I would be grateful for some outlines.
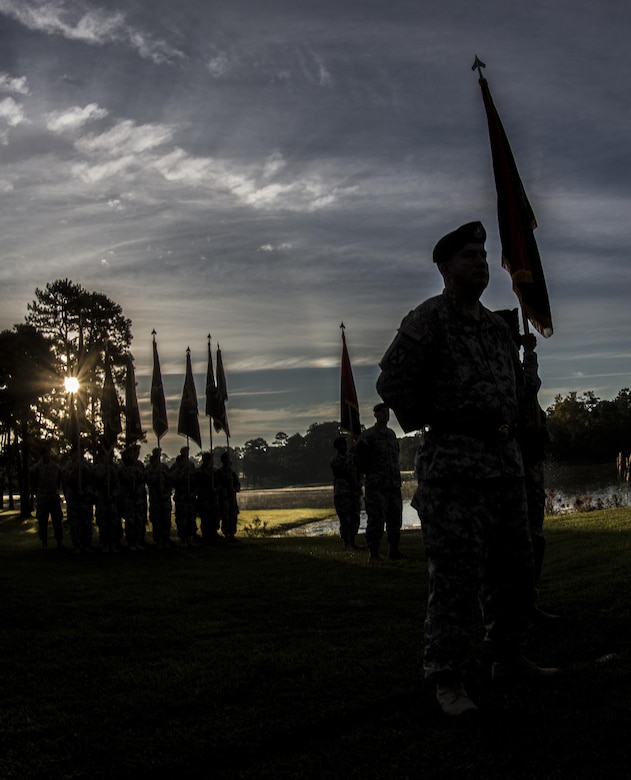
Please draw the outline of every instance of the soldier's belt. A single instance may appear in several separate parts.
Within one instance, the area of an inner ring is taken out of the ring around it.
[[[431,431],[436,434],[450,434],[466,436],[487,441],[507,441],[515,436],[515,427],[506,423],[502,423],[498,425],[490,424],[485,424],[481,422],[469,421],[447,425],[439,424],[435,425],[431,425]]]

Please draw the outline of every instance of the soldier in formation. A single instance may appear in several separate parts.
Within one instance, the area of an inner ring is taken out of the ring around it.
[[[339,520],[339,531],[345,550],[355,550],[360,549],[355,540],[359,529],[361,509],[361,486],[358,479],[352,456],[348,451],[348,443],[346,437],[340,436],[335,439],[333,443],[336,453],[330,460],[330,464],[334,480],[334,504]]]
[[[426,430],[417,461],[419,484],[414,501],[420,517],[429,571],[429,593],[425,626],[424,674],[436,684],[436,698],[445,714],[456,717],[478,710],[466,687],[474,615],[479,600],[482,604],[486,638],[493,660],[491,671],[493,680],[551,679],[559,670],[539,667],[521,654],[533,602],[533,564],[522,456],[516,436],[520,395],[524,392],[522,368],[507,325],[479,302],[489,278],[485,247],[486,232],[480,222],[471,222],[444,236],[435,246],[432,257],[444,281],[444,292],[422,303],[404,319],[393,342],[383,357],[376,389],[394,412],[404,431]]]
[[[364,477],[365,503],[367,517],[366,540],[369,551],[369,562],[374,563],[380,560],[379,549],[385,526],[389,550],[389,557],[394,560],[402,557],[399,547],[402,523],[402,508],[401,477],[399,463],[399,446],[395,433],[387,424],[389,420],[389,409],[387,403],[378,403],[373,410],[376,422],[359,436],[355,446],[354,461],[357,472]]]
[[[217,489],[219,515],[222,533],[227,540],[233,541],[236,535],[239,510],[237,498],[237,494],[240,490],[240,483],[236,473],[233,469],[229,454],[225,451],[221,456],[221,467],[215,473]]]
[[[38,533],[43,549],[48,547],[48,522],[49,516],[52,523],[54,537],[58,548],[63,548],[63,517],[60,494],[62,479],[62,471],[60,466],[51,459],[51,453],[49,445],[43,445],[41,452],[41,459],[31,469],[32,486],[36,497],[36,515],[38,523]]]

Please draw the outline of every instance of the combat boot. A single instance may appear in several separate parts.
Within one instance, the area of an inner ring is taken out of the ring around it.
[[[460,717],[468,713],[476,713],[478,708],[469,696],[461,680],[454,680],[454,681],[438,683],[436,687],[436,699],[444,714],[450,717]]]
[[[378,545],[369,545],[368,550],[369,548],[369,560],[368,558],[369,563],[377,563],[382,560],[379,554],[379,549]]]
[[[556,678],[561,672],[560,668],[550,667],[540,667],[536,664],[523,656],[520,655],[512,659],[492,662],[491,674],[493,682],[507,682],[520,681],[545,682]]]

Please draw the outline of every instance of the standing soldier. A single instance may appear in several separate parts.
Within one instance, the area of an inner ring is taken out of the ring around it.
[[[334,504],[339,520],[340,534],[345,550],[356,550],[361,548],[354,542],[359,529],[361,508],[361,487],[358,481],[352,457],[348,452],[347,437],[341,436],[334,440],[333,445],[336,451],[330,462],[334,480]]]
[[[215,472],[218,497],[218,503],[222,534],[228,541],[233,541],[236,534],[239,509],[237,499],[237,494],[240,490],[240,483],[236,474],[232,468],[232,464],[228,451],[221,454],[222,467]]]
[[[122,535],[122,526],[120,512],[120,494],[119,471],[118,467],[114,462],[113,450],[100,453],[93,469],[95,508],[95,517],[101,543],[104,552],[119,552]]]
[[[207,544],[212,544],[218,542],[219,514],[217,493],[214,474],[212,452],[203,452],[202,461],[196,472],[197,486],[197,504],[203,541]]]
[[[377,383],[378,392],[394,411],[404,431],[427,429],[418,457],[419,484],[414,502],[420,516],[429,572],[429,591],[425,629],[424,674],[436,684],[436,699],[445,714],[456,717],[477,710],[465,687],[475,610],[481,601],[488,644],[493,655],[492,676],[494,680],[550,678],[559,670],[541,668],[522,655],[522,644],[529,621],[533,598],[533,567],[522,457],[515,434],[518,417],[518,399],[523,390],[523,378],[516,350],[506,323],[479,303],[489,278],[485,247],[486,232],[480,222],[471,222],[444,236],[434,247],[433,259],[446,284],[443,293],[422,303],[404,319],[396,337],[380,363],[382,371]]]
[[[182,546],[186,547],[198,545],[196,517],[197,515],[195,466],[189,459],[189,447],[182,447],[171,472],[174,488],[175,516],[178,536]]]
[[[145,483],[145,469],[139,458],[141,446],[135,443],[128,446],[123,455],[123,462],[120,472],[122,507],[122,514],[125,520],[125,535],[128,547],[131,551],[146,550],[145,539],[147,515],[147,495]]]
[[[364,475],[365,493],[365,503],[367,516],[366,539],[369,550],[369,562],[374,563],[380,561],[379,548],[385,526],[389,549],[389,557],[394,560],[402,558],[399,548],[402,519],[401,477],[399,463],[399,445],[394,431],[387,426],[389,419],[389,409],[386,403],[378,403],[373,410],[376,422],[359,436],[355,447],[354,462],[358,473]]]
[[[93,498],[92,467],[83,457],[79,447],[74,447],[71,452],[70,457],[62,469],[62,485],[67,507],[67,518],[70,529],[72,543],[75,553],[89,553],[93,552],[91,544],[93,532],[92,526],[93,514]]]
[[[54,534],[58,549],[63,548],[63,515],[61,507],[60,490],[62,478],[62,471],[60,466],[51,460],[51,453],[49,445],[43,445],[41,452],[41,460],[32,467],[31,472],[33,487],[36,497],[36,515],[38,523],[38,533],[43,549],[47,549],[48,539],[48,519],[50,514]]]
[[[168,467],[161,460],[161,448],[154,448],[148,465],[145,471],[145,479],[149,494],[149,518],[151,522],[153,539],[158,549],[167,549],[173,544],[170,538],[172,505],[171,498],[172,489],[171,478]]]

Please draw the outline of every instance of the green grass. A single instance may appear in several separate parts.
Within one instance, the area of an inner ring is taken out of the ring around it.
[[[364,553],[344,553],[337,537],[247,538],[209,548],[84,556],[41,551],[31,525],[0,512],[0,778],[18,778],[415,778],[630,778],[628,731],[631,694],[631,619],[628,594],[631,576],[631,509],[620,509],[550,519],[541,606],[564,615],[562,627],[554,632],[533,631],[527,651],[534,660],[563,665],[567,675],[552,687],[494,689],[483,681],[477,694],[486,711],[477,726],[446,723],[422,678],[422,628],[426,596],[426,565],[419,531],[403,533],[404,561],[369,567]]]
[[[314,522],[337,518],[334,508],[325,509],[307,508],[305,509],[274,509],[252,510],[241,510],[239,514],[239,527],[249,536],[260,536],[273,534],[304,526]]]

